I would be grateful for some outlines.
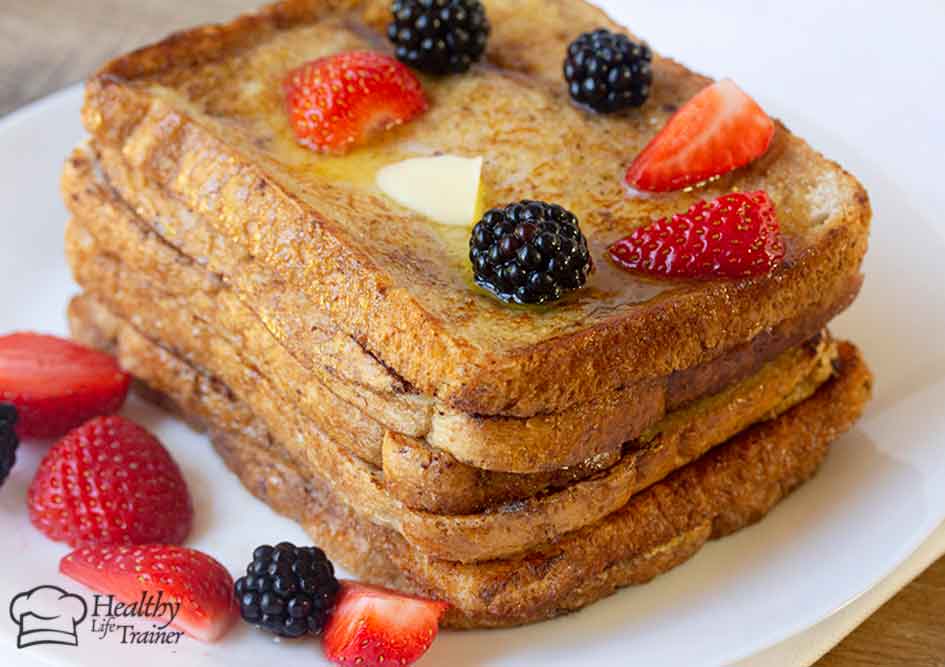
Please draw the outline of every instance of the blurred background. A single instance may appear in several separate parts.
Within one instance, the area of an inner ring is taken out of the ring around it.
[[[148,43],[173,31],[200,23],[219,21],[265,4],[265,0],[1,0],[0,5],[0,116],[8,113],[21,105],[83,78],[110,57]]]
[[[219,21],[259,5],[263,0],[2,0],[0,7],[0,116],[83,78],[110,57],[148,43],[172,31],[201,23]],[[940,561],[879,611],[818,664],[822,667],[901,665],[945,666],[945,561]],[[798,32],[791,34],[791,26],[778,22],[779,34],[772,37],[789,57],[790,49],[784,45],[794,42],[796,50],[807,48]],[[900,19],[890,26],[891,31],[908,28],[908,3],[875,3]],[[942,60],[942,43],[917,44],[916,57]],[[864,62],[863,67],[882,66],[883,48],[882,35],[875,35],[875,50]],[[830,2],[834,10],[854,12],[876,7],[870,2]],[[711,48],[731,49],[731,40],[706,38]],[[864,94],[892,94],[896,91],[881,86]],[[935,0],[943,8],[940,29],[945,28],[945,0]],[[919,107],[918,113],[943,113],[939,110]],[[681,19],[693,15],[682,11],[687,2],[679,2]],[[653,9],[640,6],[641,20]],[[762,12],[769,3],[761,2],[754,6]],[[673,46],[660,41],[664,50],[671,51]],[[785,11],[785,2],[771,4]],[[945,80],[927,82],[941,87]],[[717,10],[721,13],[726,9],[723,1]],[[789,13],[795,5],[787,2]],[[829,61],[823,65],[829,74]]]

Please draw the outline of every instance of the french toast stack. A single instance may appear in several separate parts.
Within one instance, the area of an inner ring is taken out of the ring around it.
[[[320,156],[296,144],[284,112],[280,82],[287,71],[314,58],[351,49],[391,50],[382,37],[390,7],[386,0],[289,0],[223,25],[195,29],[114,61],[89,81],[83,117],[92,139],[67,161],[62,185],[71,216],[66,252],[82,292],[69,307],[74,337],[114,354],[152,396],[209,431],[220,454],[253,494],[299,522],[329,554],[364,579],[449,601],[448,624],[457,627],[506,626],[541,620],[585,606],[625,585],[644,582],[689,558],[706,542],[754,522],[816,471],[831,442],[854,423],[869,395],[871,377],[855,346],[832,339],[825,326],[856,298],[871,214],[865,193],[855,179],[779,125],[772,149],[760,161],[697,189],[651,198],[628,197],[617,176],[676,109],[709,81],[657,55],[652,96],[638,112],[593,118],[571,104],[561,83],[561,62],[568,41],[600,26],[622,31],[599,10],[578,0],[498,0],[486,3],[493,28],[487,60],[463,77],[424,79],[431,110],[384,141],[343,157]],[[385,163],[439,152],[483,156],[489,204],[534,198],[561,203],[579,216],[596,266],[587,287],[552,307],[511,307],[473,286],[467,259],[469,230],[437,225],[388,199],[373,186],[373,173]],[[644,280],[623,272],[606,260],[606,246],[640,225],[728,191],[765,189],[776,203],[787,244],[786,261],[770,276],[705,282]]]

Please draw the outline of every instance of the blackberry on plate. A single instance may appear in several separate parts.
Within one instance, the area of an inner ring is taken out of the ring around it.
[[[335,578],[333,565],[322,550],[316,547],[298,547],[290,543],[284,542],[275,546],[263,545],[254,550],[253,560],[247,568],[247,574],[235,582],[235,593],[242,617],[246,622],[262,627],[279,636],[295,638],[308,634],[319,635],[324,629],[334,605],[339,589],[339,581]]]
[[[393,21],[388,27],[388,37],[395,46],[395,55],[399,60],[416,69],[432,74],[440,75],[466,72],[472,65],[480,59],[485,51],[490,29],[484,6],[479,0],[393,0],[392,5]]]
[[[564,75],[569,87],[570,96],[577,102],[601,113],[610,113],[628,108],[641,106],[648,98],[652,81],[651,59],[652,54],[648,46],[631,41],[627,36],[600,29],[582,35],[570,44],[564,66]]]
[[[8,404],[0,403],[0,487],[5,482],[16,462],[16,452],[19,444],[19,440],[15,428],[18,416],[15,406]]]
[[[473,267],[475,282],[504,301],[522,304],[539,304],[557,300],[567,291],[583,287],[593,267],[586,240],[574,214],[555,204],[529,200],[490,210],[473,229],[470,241],[470,257]]]

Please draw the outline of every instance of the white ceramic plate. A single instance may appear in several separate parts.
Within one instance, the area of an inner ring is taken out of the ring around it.
[[[694,560],[647,586],[629,589],[572,616],[531,627],[505,631],[443,634],[422,665],[477,666],[727,664],[758,652],[812,626],[867,591],[910,555],[945,517],[945,350],[945,301],[942,297],[945,242],[901,187],[915,194],[916,182],[891,181],[876,154],[871,160],[839,138],[856,136],[857,125],[843,125],[835,111],[827,128],[802,122],[790,97],[739,62],[714,53],[707,67],[736,74],[779,117],[860,176],[869,188],[877,215],[864,292],[854,308],[837,322],[834,331],[859,343],[878,376],[875,399],[858,428],[840,440],[821,473],[759,525],[705,548]],[[72,88],[0,122],[0,332],[23,329],[65,333],[64,306],[75,290],[62,256],[62,230],[66,215],[56,189],[61,160],[83,136],[78,119],[81,91]],[[210,552],[237,574],[257,543],[306,539],[300,529],[253,499],[215,457],[205,439],[157,411],[133,399],[124,412],[157,432],[180,462],[196,497],[198,520],[190,546]],[[206,667],[269,664],[312,666],[322,664],[317,642],[278,643],[242,626],[218,645],[208,646],[187,639],[175,648],[123,646],[115,636],[102,640],[80,625],[78,647],[46,646],[15,651],[17,627],[4,612],[0,617],[0,657],[67,665],[133,661],[142,666],[172,661]],[[42,538],[29,526],[24,505],[25,492],[45,445],[26,442],[13,475],[0,492],[0,610],[18,593],[40,585],[57,585],[80,594],[84,590],[57,574],[58,560],[67,550]],[[671,52],[674,34],[665,27],[668,12],[638,6],[638,30]],[[841,14],[819,13],[799,27],[811,34],[824,34]],[[711,15],[694,3],[683,3],[696,25],[710,25]],[[799,66],[774,48],[768,71]],[[927,158],[927,170],[935,166],[935,150],[917,150],[909,159]],[[617,14],[629,14],[616,2],[610,4]],[[830,84],[819,86],[829,97]],[[872,74],[884,76],[882,64]]]

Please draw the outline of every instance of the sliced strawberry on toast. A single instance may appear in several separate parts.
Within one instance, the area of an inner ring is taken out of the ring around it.
[[[324,647],[327,657],[336,664],[364,667],[378,667],[390,665],[410,665],[417,661],[430,647],[438,632],[440,619],[449,607],[446,603],[406,595],[385,589],[348,581],[344,581],[335,608],[324,635]]]
[[[729,79],[724,79],[705,88],[678,110],[635,160],[627,172],[626,180],[629,185],[641,191],[662,192],[682,189],[746,165],[764,155],[770,147],[775,131],[774,123],[757,103]]]
[[[412,119],[426,110],[428,105],[421,83],[410,69],[392,57],[373,52],[349,52],[312,61],[290,72],[283,85],[290,121],[299,143],[317,152],[343,154],[358,144],[366,143],[375,135]]]
[[[91,544],[182,543],[189,534],[193,520],[192,503],[186,483],[179,468],[167,450],[152,434],[136,424],[119,416],[97,418],[72,431],[49,450],[38,468],[27,495],[30,518],[35,527],[53,540],[65,542],[74,547]]]
[[[64,557],[59,565],[61,573],[99,593],[114,595],[117,600],[127,603],[140,601],[143,593],[156,596],[161,593],[165,600],[181,603],[173,620],[167,614],[154,617],[154,621],[171,621],[172,626],[201,641],[212,642],[222,637],[237,619],[238,613],[233,591],[233,578],[220,563],[204,553],[183,547],[162,545],[142,545],[128,546],[105,545],[80,548]]]
[[[784,256],[785,248],[773,202],[764,191],[749,193],[732,193],[709,202],[700,201],[687,211],[637,229],[629,236],[612,245],[609,250],[613,262],[628,270],[660,277],[676,277],[700,279],[743,277],[768,273],[780,263]]]
[[[92,417],[111,414],[120,409],[126,399],[131,379],[110,356],[57,337],[32,333],[16,333],[0,337],[0,402],[13,404],[18,412],[17,431],[20,437],[59,437]]]

